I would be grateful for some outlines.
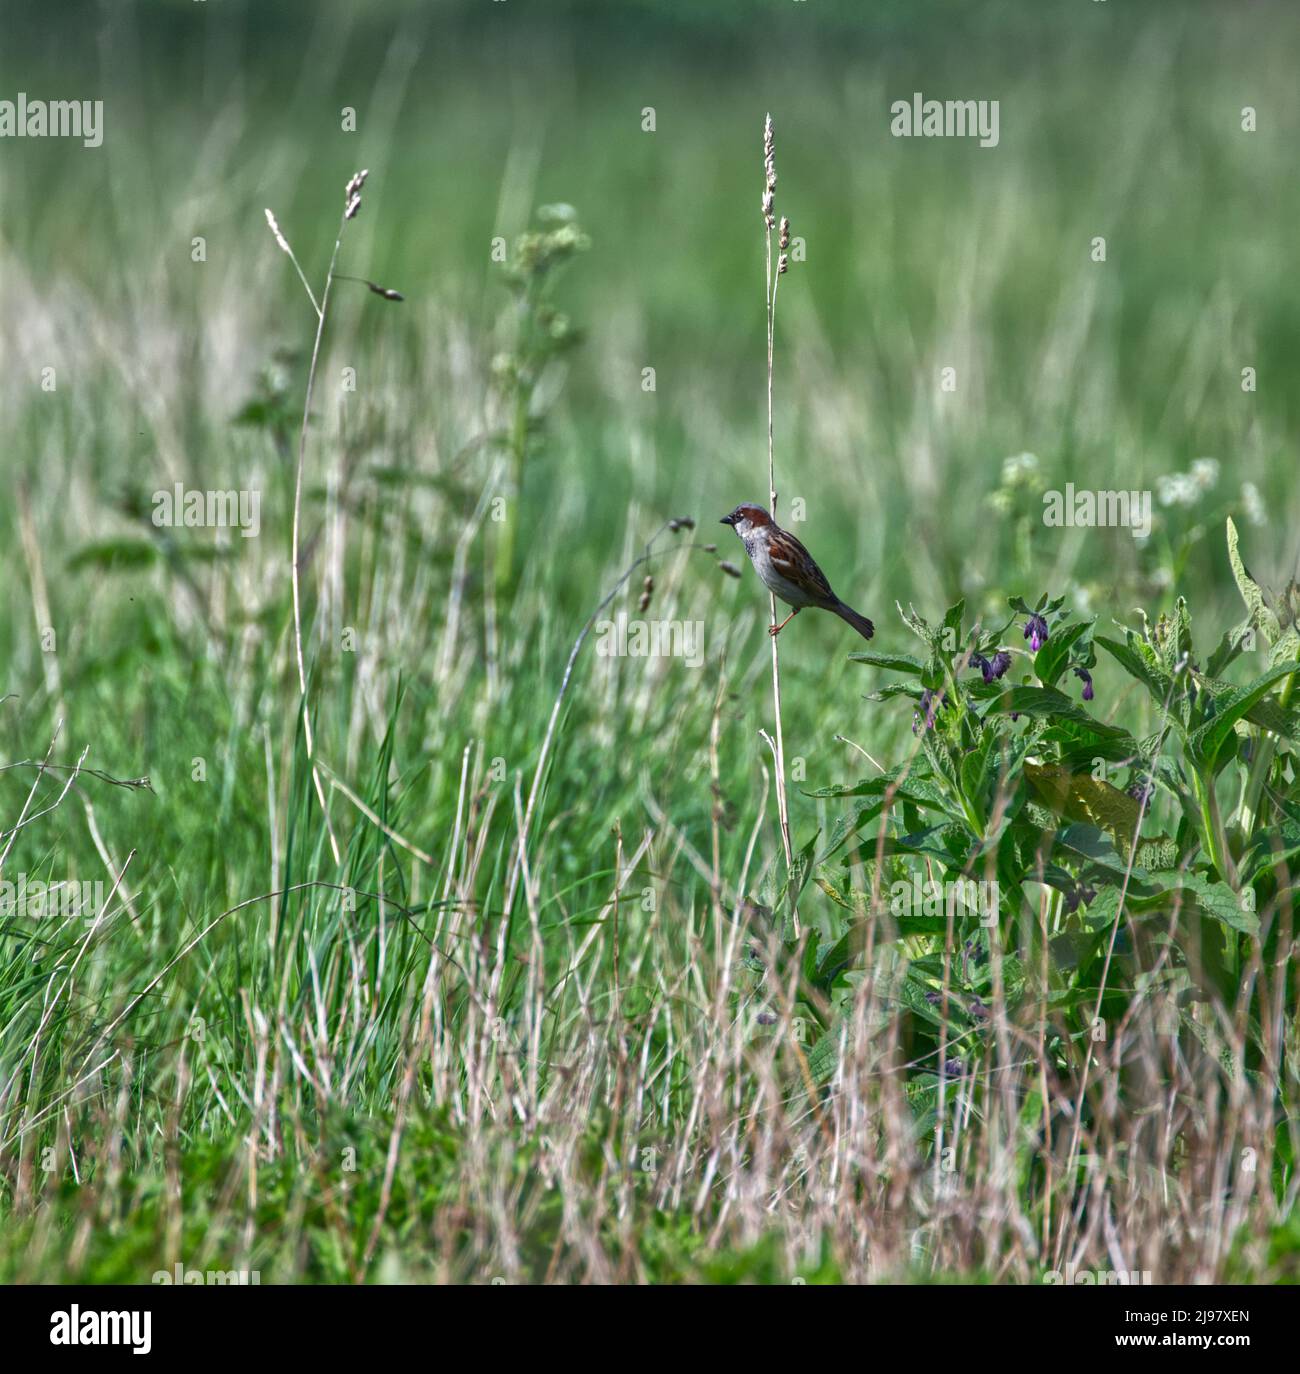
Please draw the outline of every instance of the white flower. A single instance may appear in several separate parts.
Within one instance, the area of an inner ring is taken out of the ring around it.
[[[1157,478],[1158,498],[1162,506],[1176,505],[1189,507],[1196,504],[1201,490],[1195,478],[1190,473],[1177,473],[1172,475],[1163,475]]]
[[[1033,453],[1023,452],[1017,455],[1006,457],[1002,465],[1002,484],[1007,487],[1014,487],[1031,481],[1037,476],[1039,461]]]
[[[1262,526],[1267,522],[1263,500],[1257,487],[1252,481],[1244,481],[1241,487],[1241,499],[1245,513],[1251,524],[1257,526]]]
[[[1215,486],[1218,480],[1220,467],[1218,460],[1208,457],[1194,460],[1191,466],[1190,476],[1199,488],[1207,490]]]

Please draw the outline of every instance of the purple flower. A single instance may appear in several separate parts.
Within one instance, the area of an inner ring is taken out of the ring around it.
[[[1127,794],[1141,805],[1145,805],[1151,800],[1155,790],[1153,781],[1149,778],[1136,780],[1127,790]]]
[[[1064,902],[1065,910],[1069,913],[1075,912],[1080,904],[1089,904],[1094,900],[1096,893],[1094,888],[1080,882],[1076,882],[1075,886],[1069,891],[1064,894]]]
[[[915,736],[924,714],[924,729],[933,729],[935,715],[942,706],[943,701],[941,692],[925,689],[922,693],[918,706],[918,710],[914,717],[912,732]]]
[[[1029,617],[1022,636],[1030,641],[1031,650],[1036,653],[1049,638],[1049,630],[1047,622],[1043,616],[1033,612]]]
[[[1092,678],[1090,673],[1087,669],[1080,667],[1075,667],[1073,670],[1074,674],[1082,680],[1084,684],[1082,695],[1083,701],[1090,701],[1094,699],[1094,692]]]
[[[1011,656],[1006,650],[998,650],[991,660],[978,653],[972,653],[970,657],[970,666],[980,670],[986,685],[1002,677],[1011,665]]]
[[[964,952],[967,958],[976,965],[983,964],[989,958],[987,949],[973,938],[966,941]]]

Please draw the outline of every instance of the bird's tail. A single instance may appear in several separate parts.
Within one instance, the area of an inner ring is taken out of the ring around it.
[[[848,623],[866,639],[870,640],[874,633],[874,627],[871,621],[858,613],[841,601],[834,609],[835,613]]]

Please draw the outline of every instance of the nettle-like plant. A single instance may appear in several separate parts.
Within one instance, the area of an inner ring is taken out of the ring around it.
[[[899,675],[867,700],[909,702],[915,744],[908,760],[876,776],[810,794],[851,802],[826,839],[814,835],[796,858],[782,894],[786,922],[797,900],[809,930],[800,965],[801,1008],[820,1030],[806,1061],[812,1076],[824,1081],[837,1063],[857,985],[869,976],[902,1029],[913,1106],[933,1118],[943,1080],[974,1074],[999,1027],[1033,1043],[1063,1078],[1078,1083],[1102,1028],[1154,1011],[1163,1028],[1222,1058],[1226,1021],[1247,1070],[1261,1059],[1271,1019],[1260,1012],[1256,974],[1290,950],[1293,886],[1287,865],[1300,851],[1300,802],[1293,742],[1300,738],[1300,714],[1290,704],[1300,652],[1300,589],[1270,597],[1245,572],[1229,521],[1229,555],[1249,614],[1201,664],[1185,600],[1154,621],[1102,635],[1095,619],[1073,619],[1061,599],[1010,600],[1011,617],[993,629],[970,623],[960,601],[935,625],[912,609],[898,610],[922,646],[917,654],[859,652],[850,658]],[[1099,649],[1146,690],[1145,734],[1099,718],[1092,681]],[[1271,651],[1268,670],[1239,686],[1222,675],[1262,639]],[[832,902],[814,916],[804,893],[811,879]]]
[[[505,503],[504,520],[500,522],[495,559],[496,590],[506,593],[515,582],[519,502],[527,460],[544,445],[546,408],[554,396],[544,397],[542,382],[582,340],[583,333],[553,301],[554,286],[563,266],[590,247],[590,239],[580,227],[575,209],[565,203],[542,206],[536,214],[542,228],[519,235],[504,266],[505,281],[511,296],[511,307],[504,322],[508,343],[492,360],[493,377],[504,415],[504,429],[492,437],[505,451],[506,461],[501,488]]]

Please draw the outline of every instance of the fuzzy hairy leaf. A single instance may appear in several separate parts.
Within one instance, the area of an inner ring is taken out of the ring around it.
[[[1248,686],[1234,689],[1217,700],[1215,716],[1191,734],[1189,742],[1193,755],[1211,769],[1215,769],[1220,751],[1238,721],[1243,719],[1264,697],[1274,684],[1282,678],[1300,670],[1300,662],[1277,665]]]
[[[1234,523],[1230,517],[1227,521],[1227,542],[1229,561],[1240,593],[1250,615],[1251,623],[1263,633],[1270,646],[1277,642],[1281,633],[1281,627],[1278,617],[1269,605],[1264,591],[1250,575],[1244,564],[1239,551],[1239,537]]]
[[[1120,727],[1107,724],[1090,715],[1059,690],[1049,687],[1017,686],[1006,690],[988,707],[991,712],[1020,714],[1036,718],[1055,720],[1065,719],[1076,723],[1101,738],[1117,738],[1126,736],[1127,732]]]
[[[1024,766],[1025,775],[1035,793],[1054,811],[1076,821],[1087,822],[1110,835],[1120,853],[1127,857],[1139,826],[1140,804],[1127,794],[1088,773],[1075,773],[1056,765],[1037,765],[1027,762]]]

